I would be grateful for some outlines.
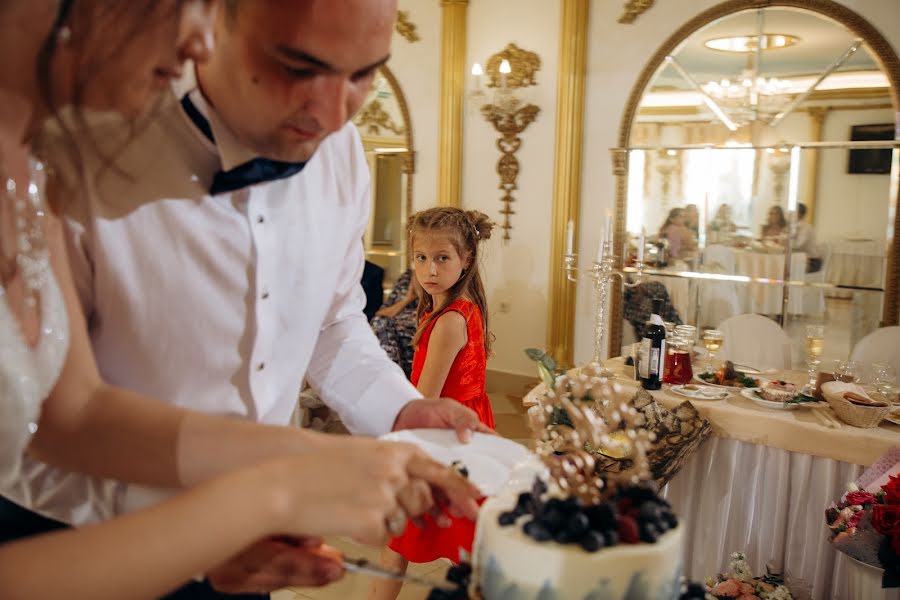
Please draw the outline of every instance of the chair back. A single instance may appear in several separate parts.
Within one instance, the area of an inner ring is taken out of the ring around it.
[[[727,319],[719,327],[723,334],[723,343],[720,355],[723,360],[729,360],[737,364],[763,369],[770,368],[791,369],[791,346],[789,337],[779,325],[767,317],[755,314],[742,314]]]
[[[860,340],[853,349],[851,353],[851,360],[859,361],[866,364],[866,368],[873,363],[883,363],[892,364],[900,374],[900,326],[890,326],[877,329]]]

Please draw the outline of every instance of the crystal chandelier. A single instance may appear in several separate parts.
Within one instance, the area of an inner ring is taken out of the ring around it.
[[[759,76],[754,78],[752,70],[744,69],[739,80],[723,79],[719,81],[710,81],[702,86],[703,91],[715,100],[719,107],[725,111],[733,122],[739,127],[755,120],[770,121],[788,105],[791,99],[789,92],[793,84],[790,80],[773,77],[767,78]]]

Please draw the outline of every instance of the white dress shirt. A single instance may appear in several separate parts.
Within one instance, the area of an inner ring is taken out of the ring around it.
[[[207,191],[216,171],[230,168],[252,158],[195,89],[190,96],[210,121],[216,143],[209,141],[192,123],[173,94],[150,123],[135,132],[108,123],[93,132],[94,142],[106,159],[86,149],[84,163],[90,173],[112,154],[116,165],[83,182],[87,189],[85,202],[74,202],[68,223],[69,249],[73,273],[88,321],[95,355],[103,377],[109,382],[185,408],[240,417],[268,424],[288,424],[304,380],[338,413],[351,432],[374,435],[388,433],[404,403],[421,396],[381,348],[362,311],[366,299],[360,283],[364,259],[362,240],[369,213],[369,172],[358,134],[351,122],[327,138],[299,174],[212,197]],[[103,518],[111,501],[113,512],[127,511],[154,502],[158,495],[137,486],[114,485],[109,497],[98,498],[95,484],[71,475],[40,494],[8,493],[8,497],[38,512],[69,523],[81,524]],[[32,482],[44,478],[49,467],[32,465]]]

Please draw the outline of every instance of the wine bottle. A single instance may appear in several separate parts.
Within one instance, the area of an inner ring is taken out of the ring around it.
[[[661,388],[666,350],[666,331],[664,323],[660,315],[662,303],[659,299],[653,299],[653,311],[645,327],[645,331],[641,344],[640,378],[642,387],[649,390],[657,390]]]

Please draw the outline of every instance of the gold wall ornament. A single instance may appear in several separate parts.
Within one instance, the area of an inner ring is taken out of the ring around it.
[[[398,10],[395,25],[395,30],[410,43],[414,43],[421,40],[421,39],[417,32],[417,27],[409,18],[409,11]]]
[[[506,78],[506,85],[510,88],[518,88],[536,85],[535,76],[541,65],[540,57],[536,53],[519,48],[514,43],[510,43],[502,50],[488,58],[486,65],[486,73],[488,77],[487,87],[498,88],[501,84],[500,66],[503,60],[507,60],[510,65],[511,71]]]
[[[521,146],[522,141],[519,136],[536,118],[541,108],[531,104],[519,105],[517,101],[510,107],[503,107],[492,104],[482,106],[482,114],[501,136],[497,141],[497,147],[502,154],[497,164],[497,172],[500,176],[500,183],[498,187],[504,192],[501,201],[504,205],[500,212],[503,216],[503,240],[510,240],[509,232],[512,227],[510,218],[515,212],[511,206],[515,199],[511,193],[518,189],[516,181],[520,170],[520,166],[515,154]]]
[[[618,18],[618,22],[624,24],[633,24],[638,17],[654,5],[655,0],[628,0],[623,7],[623,14]]]
[[[405,130],[403,126],[395,123],[384,109],[382,104],[378,99],[373,99],[359,111],[354,119],[354,122],[358,128],[365,128],[365,134],[372,135],[383,135],[382,129],[399,136],[405,135]]]

